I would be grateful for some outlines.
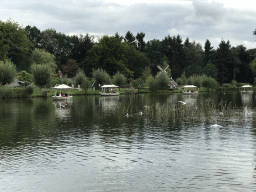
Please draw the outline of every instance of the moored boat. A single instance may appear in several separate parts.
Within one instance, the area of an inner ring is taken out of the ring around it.
[[[244,93],[253,93],[252,86],[250,85],[245,85],[241,87],[241,91],[239,92]]]
[[[198,94],[198,87],[194,85],[186,85],[183,87],[182,94],[187,95]]]
[[[117,92],[113,89],[116,88],[118,88],[118,86],[114,85],[103,85],[102,87],[101,85],[102,91],[100,93],[101,96],[119,96],[119,92]]]
[[[53,87],[53,89],[60,90],[60,93],[57,93],[57,91],[53,97],[52,95],[53,100],[69,100],[73,98],[73,96],[66,94],[63,93],[62,90],[65,90],[73,88],[69,86],[64,84],[63,84]]]

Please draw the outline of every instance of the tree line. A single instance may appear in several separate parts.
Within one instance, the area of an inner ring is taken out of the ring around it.
[[[169,74],[175,80],[185,74],[187,78],[197,75],[205,75],[213,78],[220,84],[229,83],[232,81],[247,83],[254,83],[254,75],[256,72],[256,64],[255,57],[256,49],[247,49],[242,45],[234,47],[229,42],[222,39],[217,49],[213,48],[209,39],[206,39],[204,46],[194,41],[191,42],[187,37],[184,41],[179,35],[175,36],[167,36],[161,40],[155,39],[145,42],[145,33],[139,32],[135,35],[129,31],[123,36],[116,33],[112,36],[103,36],[96,42],[93,37],[88,34],[84,35],[66,35],[53,29],[48,29],[41,31],[35,26],[30,26],[22,27],[16,22],[8,20],[7,22],[0,21],[0,61],[5,62],[11,62],[16,66],[17,72],[26,72],[30,74],[37,69],[34,65],[42,65],[47,64],[48,68],[52,74],[56,74],[59,70],[69,78],[75,77],[80,70],[88,77],[93,77],[94,70],[99,69],[103,70],[111,76],[121,72],[127,79],[136,79],[140,78],[145,81],[148,75],[155,77],[159,71],[157,67],[159,64],[162,68],[169,64]],[[256,35],[255,30],[252,34]]]

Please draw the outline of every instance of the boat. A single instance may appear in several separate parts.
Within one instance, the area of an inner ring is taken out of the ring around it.
[[[101,85],[102,91],[100,93],[101,96],[119,96],[119,92],[117,92],[113,89],[116,88],[118,88],[118,86],[114,85],[103,85],[102,87]]]
[[[194,85],[186,85],[183,87],[182,94],[187,95],[199,94],[198,93],[198,87]]]
[[[244,93],[253,93],[252,86],[250,85],[245,85],[241,87],[241,91],[239,92]]]
[[[57,93],[57,90],[54,96],[52,96],[53,100],[69,100],[73,98],[73,96],[69,95],[66,94],[65,96],[62,92],[62,90],[72,89],[73,88],[65,84],[62,84],[54,87],[53,88],[53,89],[60,90],[60,93]]]

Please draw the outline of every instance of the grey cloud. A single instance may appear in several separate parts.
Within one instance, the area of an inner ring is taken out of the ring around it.
[[[226,11],[223,5],[223,4],[220,3],[213,0],[212,2],[198,0],[194,0],[192,4],[195,12],[195,16],[198,21],[207,22],[211,21],[212,22],[219,22],[223,20],[225,16]]]

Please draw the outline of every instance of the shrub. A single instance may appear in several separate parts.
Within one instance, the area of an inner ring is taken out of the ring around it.
[[[132,86],[137,89],[139,88],[143,88],[145,85],[144,81],[142,80],[144,79],[139,78],[137,79],[132,81]]]
[[[74,79],[74,82],[78,85],[82,85],[84,80],[85,80],[86,77],[83,71],[81,70],[79,70],[76,75]]]
[[[8,60],[4,61],[6,62],[0,61],[0,72],[1,70],[0,77],[0,82],[3,86],[4,85],[12,83],[15,77],[17,72],[16,69],[15,65],[10,61]]]
[[[155,78],[151,76],[149,76],[146,81],[146,83],[149,87],[149,90],[153,92],[156,92],[159,88],[158,84]]]
[[[177,78],[176,81],[176,82],[179,86],[182,85],[182,81],[181,78]]]
[[[34,83],[42,88],[43,86],[50,85],[51,80],[52,78],[52,74],[50,66],[46,64],[33,64],[31,67]]]
[[[24,93],[26,97],[27,97],[32,95],[34,90],[34,86],[30,85],[24,88]]]

